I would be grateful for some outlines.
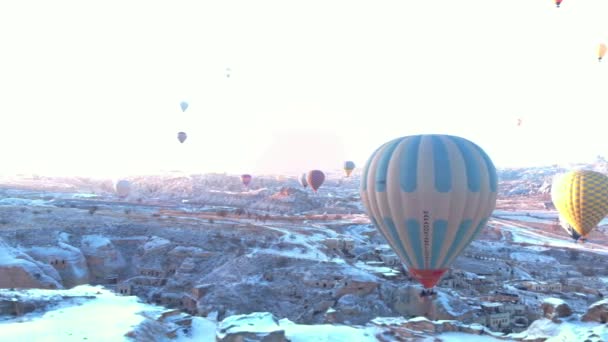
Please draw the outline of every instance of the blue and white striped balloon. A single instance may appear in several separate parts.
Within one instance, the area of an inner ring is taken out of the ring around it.
[[[463,249],[467,247],[481,231],[495,208],[498,182],[495,166],[489,157],[479,146],[463,138],[449,135],[430,134],[401,137],[385,143],[372,154],[364,167],[360,190],[362,201],[372,221],[408,269],[411,275],[417,279],[427,288],[433,287]]]

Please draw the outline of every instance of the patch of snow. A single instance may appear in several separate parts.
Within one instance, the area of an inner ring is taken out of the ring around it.
[[[216,337],[217,323],[209,319],[201,317],[193,317],[191,327],[191,335],[186,335],[180,331],[177,338],[173,341],[178,342],[187,342],[191,341],[204,342],[216,342]]]
[[[94,341],[128,341],[124,335],[146,319],[138,313],[145,311],[164,311],[163,308],[140,302],[136,296],[117,296],[109,290],[101,287],[88,285],[83,285],[67,290],[47,290],[35,289],[18,292],[29,297],[41,297],[61,295],[65,297],[61,307],[50,310],[42,314],[36,312],[0,322],[0,341],[81,341],[85,340]],[[68,298],[80,296],[94,296],[95,298],[84,301]]]
[[[540,245],[546,247],[550,246],[582,250],[598,254],[608,254],[608,247],[602,245],[596,244],[591,241],[584,243],[576,243],[569,237],[564,234],[564,239],[558,239],[536,233],[533,229],[527,229],[524,227],[519,227],[515,225],[505,225],[502,229],[511,232],[514,243],[524,243],[534,245]]]
[[[96,194],[86,193],[77,193],[70,196],[73,198],[89,198],[100,197],[100,196]]]
[[[445,332],[431,337],[427,337],[421,342],[432,342],[436,341],[447,342],[460,342],[464,341],[479,342],[490,342],[503,341],[505,340],[486,335],[476,335],[459,332]]]
[[[426,321],[430,322],[431,321],[427,318],[423,316],[419,316],[412,318],[407,321],[412,322],[421,322]]]
[[[540,218],[529,216],[515,215],[512,215],[508,216],[497,216],[495,217],[511,220],[524,221],[522,222],[540,223],[550,224],[554,223],[554,220],[547,218]]]
[[[152,238],[147,241],[146,242],[143,246],[143,249],[147,252],[162,248],[171,244],[171,241],[167,239],[155,236],[152,237]]]
[[[0,205],[17,206],[53,206],[47,201],[37,199],[31,200],[32,199],[16,198],[3,198],[1,199],[0,200]]]
[[[595,307],[604,305],[608,305],[608,299],[603,299],[605,300],[601,300],[597,302],[596,302],[589,306],[589,309],[591,309]]]
[[[373,319],[370,322],[378,325],[400,325],[408,321],[406,318],[402,317],[377,317]]]
[[[542,252],[550,250],[550,248],[538,246],[525,246],[524,248],[535,251],[540,252]]]
[[[549,298],[545,298],[543,301],[543,303],[545,303],[556,306],[563,305],[567,304],[566,303],[564,300],[557,298],[551,297]]]
[[[450,299],[451,299],[449,295],[443,292],[437,292],[437,302],[441,304],[446,311],[451,315],[457,317],[471,310],[471,307],[467,306],[468,305],[463,305],[463,308],[459,309],[454,307],[450,304]],[[460,301],[456,301],[457,304]]]
[[[328,341],[337,342],[350,342],[354,341],[361,342],[376,342],[375,334],[378,330],[374,327],[354,327],[342,325],[321,324],[315,325],[303,325],[294,323],[287,319],[283,319],[279,321],[280,325],[285,331],[286,338],[292,342]]]
[[[536,253],[518,252],[514,252],[510,254],[510,258],[520,262],[539,263],[550,263],[557,264],[559,263],[554,257],[548,256]]]
[[[220,339],[224,338],[227,334],[234,333],[244,332],[263,333],[276,331],[281,329],[278,322],[271,313],[265,312],[254,312],[250,314],[236,315],[227,317],[218,324],[218,330],[217,335]]]
[[[548,319],[544,318],[534,321],[526,331],[520,333],[507,335],[509,337],[519,339],[533,340],[546,338],[545,342],[558,342],[581,341],[589,340],[590,341],[606,341],[608,338],[608,325],[596,323],[571,322],[567,321],[557,324]]]
[[[389,267],[383,266],[376,266],[372,264],[368,263],[365,263],[361,261],[358,261],[354,266],[361,269],[371,272],[379,274],[390,275],[398,275],[401,273],[400,272]]]
[[[82,237],[82,244],[92,249],[100,249],[100,248],[112,246],[112,244],[110,240],[106,237],[98,235],[86,235]]]

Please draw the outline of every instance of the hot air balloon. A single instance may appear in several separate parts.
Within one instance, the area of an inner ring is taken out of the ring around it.
[[[187,139],[187,134],[184,132],[178,132],[178,140],[179,140],[181,144],[182,143]]]
[[[562,0],[555,0],[556,7],[559,8],[562,2]]]
[[[564,221],[572,227],[572,232],[569,233],[573,239],[586,238],[591,231],[608,213],[608,177],[600,172],[588,170],[574,170],[554,178],[552,185],[551,194],[552,201]]]
[[[607,48],[606,44],[602,43],[600,43],[598,49],[598,59],[600,62],[605,55],[608,48]]]
[[[308,172],[306,180],[308,184],[312,188],[315,193],[323,183],[325,179],[325,175],[322,171],[318,170],[312,170]]]
[[[485,226],[496,204],[498,182],[495,166],[489,157],[479,146],[468,140],[457,136],[433,134],[400,137],[384,144],[371,155],[364,168],[360,189],[361,199],[371,220],[413,276],[427,289],[433,288],[458,255],[472,242]]]
[[[558,215],[559,223],[560,226],[564,229],[565,229],[569,236],[570,236],[576,241],[578,241],[581,237],[576,231],[573,226],[570,225],[567,221],[562,215]]]
[[[352,172],[353,171],[355,167],[355,163],[351,161],[347,161],[345,162],[343,167],[346,174],[346,177],[349,177]]]
[[[247,186],[248,186],[251,181],[252,177],[251,175],[247,174],[242,174],[241,176],[241,180],[244,185]]]
[[[130,192],[131,186],[130,182],[126,180],[121,180],[117,182],[115,186],[115,190],[119,197],[123,198],[128,196]]]
[[[181,102],[180,103],[180,107],[183,113],[184,112],[185,112],[189,105],[187,102],[183,101]]]
[[[301,173],[303,174],[299,177],[299,181],[301,185],[305,188],[308,186],[307,178],[307,174],[305,173]]]

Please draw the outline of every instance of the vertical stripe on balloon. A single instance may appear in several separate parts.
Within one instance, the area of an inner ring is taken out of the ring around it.
[[[417,187],[418,167],[418,157],[421,140],[421,136],[415,136],[405,140],[406,146],[399,157],[399,166],[400,170],[399,179],[402,191],[410,193],[416,191]]]
[[[434,171],[435,185],[436,191],[443,193],[451,191],[451,183],[452,173],[450,167],[450,163],[447,148],[439,136],[433,135],[431,137],[433,149],[433,157]]]
[[[407,235],[409,236],[414,253],[415,258],[416,262],[413,264],[414,268],[420,269],[424,268],[424,260],[422,248],[422,243],[420,231],[420,224],[417,220],[413,219],[408,219],[405,223],[407,231]]]
[[[388,166],[394,151],[398,145],[402,140],[400,139],[396,139],[389,144],[379,153],[381,153],[376,174],[376,192],[385,192],[386,190],[387,175],[388,171]]]

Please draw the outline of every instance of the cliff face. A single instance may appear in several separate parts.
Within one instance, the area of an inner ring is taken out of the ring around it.
[[[37,261],[28,255],[20,251],[9,246],[0,239],[0,288],[63,288],[60,277],[57,271],[50,266]]]

